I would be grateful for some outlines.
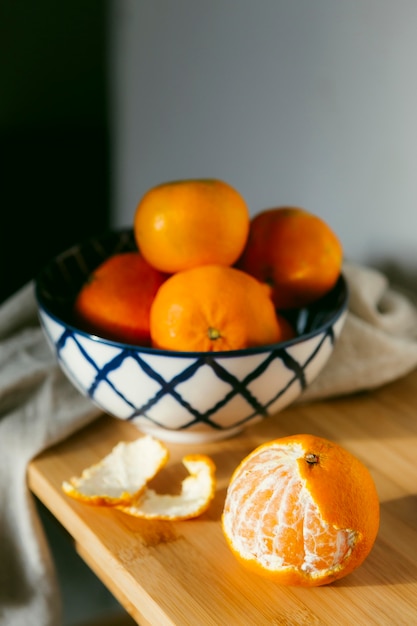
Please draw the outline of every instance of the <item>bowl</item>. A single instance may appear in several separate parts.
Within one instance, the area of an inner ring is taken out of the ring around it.
[[[290,312],[289,317],[298,335],[294,339],[277,344],[226,352],[176,352],[115,342],[83,331],[74,324],[72,313],[74,299],[84,281],[97,266],[112,254],[136,249],[132,230],[119,230],[100,234],[76,245],[58,255],[43,268],[35,280],[35,291],[41,325],[47,340],[63,371],[74,386],[107,414],[132,423],[143,432],[164,440],[185,443],[214,441],[235,435],[257,422],[276,414],[294,401],[318,375],[328,360],[343,327],[347,313],[348,293],[346,281],[342,273],[335,287],[323,298],[310,307]]]

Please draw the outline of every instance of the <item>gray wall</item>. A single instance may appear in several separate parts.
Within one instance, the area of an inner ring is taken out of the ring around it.
[[[356,261],[385,266],[393,265],[409,274],[417,270],[417,2],[410,0],[215,0],[208,2],[192,0],[119,0],[113,4],[111,74],[113,153],[113,180],[112,219],[115,226],[131,224],[137,201],[148,188],[167,179],[212,175],[227,180],[244,194],[253,214],[266,207],[281,204],[299,204],[325,218],[343,240],[346,257]]]

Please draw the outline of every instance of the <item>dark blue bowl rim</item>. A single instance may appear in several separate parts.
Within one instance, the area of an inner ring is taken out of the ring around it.
[[[107,231],[68,248],[53,258],[43,267],[34,280],[35,290],[35,296],[39,310],[42,310],[52,319],[72,332],[91,340],[120,349],[131,350],[145,354],[181,358],[197,358],[210,356],[214,358],[232,358],[260,354],[290,347],[306,341],[322,333],[335,324],[336,322],[348,308],[349,292],[347,281],[342,271],[333,289],[316,303],[299,311],[298,315],[307,315],[312,311],[320,311],[322,303],[334,300],[335,304],[331,307],[325,321],[310,331],[300,334],[292,339],[276,343],[236,350],[205,352],[207,351],[176,351],[120,342],[105,338],[101,336],[87,332],[79,328],[63,316],[59,315],[48,305],[42,289],[45,272],[61,259],[74,253],[83,245],[87,245],[94,240],[98,240],[102,237],[113,236],[130,237],[132,229]]]

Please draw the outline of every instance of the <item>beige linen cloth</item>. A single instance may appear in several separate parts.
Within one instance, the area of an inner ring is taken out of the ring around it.
[[[60,599],[52,557],[26,483],[26,468],[29,461],[37,454],[98,417],[100,412],[73,388],[60,371],[39,327],[32,282],[0,306],[0,626],[58,626],[62,622]],[[384,275],[369,268],[345,264],[344,271],[350,290],[350,303],[345,327],[327,366],[300,400],[309,401],[375,388],[406,374],[417,366],[417,310],[411,298],[390,286]]]

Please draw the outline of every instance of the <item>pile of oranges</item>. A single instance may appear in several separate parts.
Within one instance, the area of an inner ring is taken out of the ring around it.
[[[295,333],[284,315],[287,310],[304,306],[320,298],[334,286],[341,271],[342,247],[338,238],[326,223],[318,217],[300,208],[284,207],[265,210],[251,219],[248,207],[242,195],[228,183],[215,179],[193,179],[164,183],[149,190],[138,203],[134,216],[133,227],[137,251],[115,254],[94,271],[76,298],[74,311],[77,322],[86,330],[113,340],[171,350],[194,351],[213,351],[238,349],[274,343],[291,338]]]

